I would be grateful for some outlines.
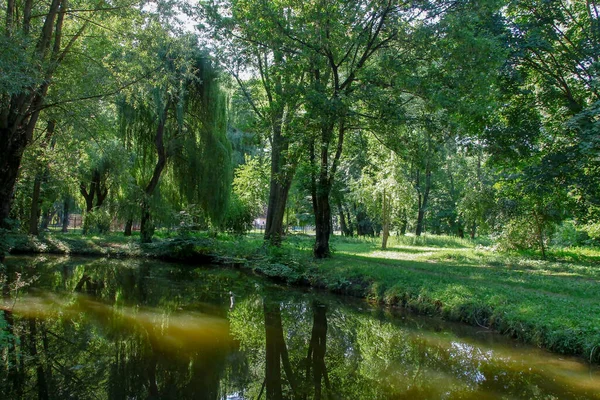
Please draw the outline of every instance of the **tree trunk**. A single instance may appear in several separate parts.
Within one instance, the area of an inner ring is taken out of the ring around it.
[[[46,361],[45,365],[46,377],[48,393],[55,393],[53,382],[52,363],[50,352],[49,343],[46,325],[42,324],[41,326],[42,330],[42,344],[44,352],[44,357]]]
[[[129,218],[126,222],[124,230],[124,236],[132,236],[132,232],[133,218]]]
[[[103,183],[102,184],[100,175],[98,175],[98,178],[96,182],[96,208],[100,208],[103,204],[108,194],[108,189],[105,185],[105,183]]]
[[[286,155],[289,147],[288,139],[282,135],[281,118],[274,123],[272,139],[271,164],[269,198],[265,227],[265,232],[264,239],[273,245],[280,246],[283,233],[283,222],[288,195],[294,173],[295,167],[290,165]]]
[[[54,215],[55,214],[55,210],[51,209],[47,209],[43,214],[40,226],[41,231],[45,231],[48,229],[50,222]]]
[[[14,398],[22,398],[23,388],[25,380],[25,369],[23,365],[24,361],[23,353],[19,354],[19,346],[26,346],[26,341],[24,337],[19,338],[15,328],[15,323],[12,309],[5,309],[3,314],[6,324],[5,331],[7,335],[6,338],[6,362],[14,367],[9,369],[6,376],[7,381],[10,386],[9,392],[15,393]],[[3,280],[2,287],[2,297],[5,304],[14,303],[14,299],[11,303],[11,287],[15,274],[6,270],[6,279]],[[21,329],[21,335],[24,335],[24,329]],[[3,257],[4,252],[0,252],[0,257]],[[16,368],[21,362],[20,368]],[[7,398],[12,397],[8,394]]]
[[[315,258],[326,258],[330,256],[329,242],[331,231],[330,232],[331,211],[329,201],[329,187],[322,187],[317,190],[315,198],[313,198],[313,206],[315,217],[316,233],[315,244],[313,250],[313,254]]]
[[[544,241],[543,230],[543,224],[541,219],[538,214],[534,211],[534,219],[536,224],[538,236],[540,247],[542,253],[542,257],[545,261],[546,257],[546,254]]]
[[[93,181],[91,182],[89,193],[87,190],[86,184],[82,182],[81,184],[80,182],[80,192],[81,194],[84,198],[86,205],[86,213],[89,213],[93,208],[93,201],[95,196],[95,192],[96,186]]]
[[[10,129],[4,128],[0,128],[0,228],[10,228],[10,223],[8,222],[15,186],[24,150],[26,145],[25,134],[20,132],[14,133]]]
[[[41,176],[38,172],[35,177],[33,190],[32,194],[30,212],[28,233],[32,235],[39,235],[39,223],[40,212],[39,208],[41,187]]]
[[[292,181],[280,182],[272,178],[270,188],[269,202],[265,227],[265,232],[264,239],[272,244],[277,246],[280,245],[283,233],[283,222],[289,189]]]
[[[334,120],[324,123],[321,129],[321,141],[319,162],[317,163],[314,141],[310,147],[310,160],[313,167],[318,166],[318,175],[314,170],[311,175],[311,194],[315,219],[315,226],[316,232],[313,253],[314,257],[320,259],[330,257],[330,252],[329,241],[331,233],[331,210],[329,200],[330,193],[342,150],[345,127],[343,119],[339,121],[338,134],[338,141],[336,151],[330,166],[329,159],[329,152],[328,148],[334,132],[335,124]]]
[[[457,231],[459,238],[463,239],[465,235],[463,224],[459,222],[457,229]]]
[[[274,306],[265,302],[264,306],[265,326],[266,348],[265,380],[266,384],[266,396],[267,400],[279,400],[283,399],[282,388],[280,347],[278,330],[281,329],[281,321],[278,304],[276,310]]]
[[[140,229],[140,235],[142,243],[148,243],[152,242],[152,237],[154,233],[154,228],[153,224],[151,220],[151,216],[149,206],[145,199],[142,203],[142,209]]]
[[[387,243],[389,236],[389,228],[390,224],[389,217],[390,212],[388,199],[387,196],[386,191],[384,188],[383,196],[382,219],[383,224],[382,228],[383,232],[382,233],[382,248],[384,251],[387,247]]]
[[[402,220],[400,228],[400,233],[403,237],[405,235],[407,230],[408,224],[408,220],[406,211],[405,209],[402,213]]]
[[[416,236],[421,236],[423,229],[424,212],[425,212],[423,208],[420,207],[418,211],[417,221],[416,232]]]
[[[89,192],[87,191],[87,187],[85,183],[81,182],[80,185],[80,192],[84,198],[86,203],[86,213],[88,213],[95,208],[94,203],[94,199],[98,196],[98,208],[102,203],[103,199],[100,200],[101,193],[100,192],[100,172],[94,168],[92,175]]]
[[[424,217],[428,203],[428,199],[431,186],[431,171],[429,168],[429,164],[427,164],[425,184],[425,189],[424,187],[423,196],[419,195],[419,208],[418,212],[416,232],[416,236],[420,236],[422,234],[424,225]]]
[[[85,195],[82,193],[83,196],[86,204],[86,213],[89,213],[93,208],[93,191],[91,191],[91,195]]]
[[[35,235],[39,235],[39,229],[38,225],[40,214],[41,192],[41,186],[42,182],[47,180],[49,172],[47,162],[34,167],[36,171],[30,211],[29,230],[29,234]],[[49,120],[47,126],[45,134],[39,146],[43,153],[46,148],[52,142],[51,148],[54,148],[53,138],[56,122],[53,120]],[[46,222],[46,226],[41,229],[46,229],[48,225]]]
[[[38,393],[38,400],[45,400],[49,399],[48,388],[44,371],[37,349],[37,334],[36,319],[32,317],[29,321],[30,329],[30,354],[36,366],[37,389]]]
[[[349,209],[347,207],[346,212],[346,216],[348,229],[347,233],[349,234],[346,236],[352,237],[354,232],[354,226],[351,218],[351,214]]]
[[[350,236],[348,233],[348,227],[346,223],[346,220],[343,208],[341,201],[338,201],[338,209],[340,220],[340,226],[341,234],[344,236]]]
[[[471,227],[470,234],[470,238],[473,239],[475,238],[476,230],[476,226],[477,226],[475,222],[474,221]]]
[[[314,399],[320,400],[322,396],[322,382],[324,381],[328,390],[330,390],[330,385],[325,362],[327,331],[327,323],[326,314],[327,308],[322,304],[318,302],[313,302],[313,324],[307,360],[306,381],[309,382],[311,364],[313,369]],[[330,392],[328,397],[332,396]]]
[[[64,233],[68,232],[69,220],[69,211],[70,213],[69,207],[70,203],[70,199],[67,195],[64,200],[63,205],[62,226],[62,230],[60,230]]]
[[[168,111],[171,103],[169,98],[158,124],[155,136],[155,145],[158,158],[151,179],[145,189],[145,197],[142,202],[141,209],[142,212],[140,230],[142,243],[151,243],[154,232],[154,227],[151,220],[150,208],[148,202],[149,199],[153,194],[158,185],[161,174],[167,162],[167,152],[164,143],[164,132]]]

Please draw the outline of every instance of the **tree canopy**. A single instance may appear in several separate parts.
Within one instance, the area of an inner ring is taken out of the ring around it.
[[[337,231],[345,235],[382,235],[383,248],[390,233],[434,233],[511,238],[510,229],[531,230],[536,241],[510,245],[546,248],[556,227],[568,220],[594,240],[599,212],[598,130],[599,10],[595,2],[548,2],[531,0],[445,1],[396,2],[383,0],[309,1],[206,0],[194,5],[185,3],[26,1],[7,0],[1,13],[3,24],[0,88],[2,227],[36,232],[61,218],[67,230],[70,214],[84,214],[84,230],[141,229],[143,242],[151,240],[155,227],[246,231],[264,216],[264,240],[278,246],[288,231],[309,226],[315,233],[314,256],[329,257],[329,237]]]

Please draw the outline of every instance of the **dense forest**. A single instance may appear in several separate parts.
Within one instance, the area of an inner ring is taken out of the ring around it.
[[[175,231],[245,232],[263,227],[265,240],[276,246],[293,230],[315,231],[314,257],[329,257],[331,234],[380,236],[383,249],[390,235],[432,233],[464,237],[491,236],[502,249],[537,249],[544,256],[548,244],[581,245],[600,240],[599,85],[600,9],[595,1],[544,0],[428,1],[265,1],[249,0],[184,2],[172,1],[3,0],[0,69],[0,219],[4,231],[19,231],[37,235],[53,227],[65,231],[77,225],[77,214],[84,234],[122,230],[126,236],[139,229],[141,242],[150,242],[157,228]]]

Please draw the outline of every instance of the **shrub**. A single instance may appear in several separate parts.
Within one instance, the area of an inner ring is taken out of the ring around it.
[[[594,223],[589,223],[587,224],[582,228],[588,236],[590,241],[595,243],[592,244],[600,244],[600,222],[596,222]]]
[[[584,230],[579,227],[572,221],[564,221],[559,225],[558,225],[552,237],[552,244],[559,247],[569,247],[583,245],[587,238],[588,238],[588,234]]]
[[[108,210],[104,208],[99,208],[86,213],[84,218],[83,231],[84,234],[105,234],[110,232],[111,222],[112,224],[112,218]]]
[[[178,236],[188,236],[193,232],[203,230],[207,230],[209,227],[206,214],[200,206],[195,204],[190,204],[178,213],[174,215],[173,219],[176,223]]]
[[[226,213],[225,217],[223,220],[222,227],[225,231],[237,234],[244,234],[252,229],[255,216],[253,212],[253,207],[241,200],[236,194],[232,194]]]
[[[536,230],[535,224],[526,217],[519,217],[508,221],[508,222],[503,228],[498,238],[498,248],[503,251],[531,249],[539,247],[539,241],[538,234]]]

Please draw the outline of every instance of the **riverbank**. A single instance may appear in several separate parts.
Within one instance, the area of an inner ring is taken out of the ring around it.
[[[332,241],[334,256],[327,260],[315,260],[311,257],[312,237],[290,236],[281,248],[264,247],[259,235],[240,237],[223,235],[216,239],[204,236],[160,239],[149,245],[140,245],[136,239],[113,235],[104,237],[52,234],[40,239],[18,235],[8,237],[11,253],[45,253],[116,257],[143,257],[190,262],[214,262],[244,268],[291,285],[308,285],[337,293],[366,298],[371,301],[393,306],[401,306],[421,313],[491,329],[558,353],[576,355],[596,363],[600,362],[600,251],[589,249],[553,250],[551,260],[544,261],[527,254],[502,255],[472,241],[434,236],[393,238],[386,251],[379,250],[379,241],[336,237]]]

